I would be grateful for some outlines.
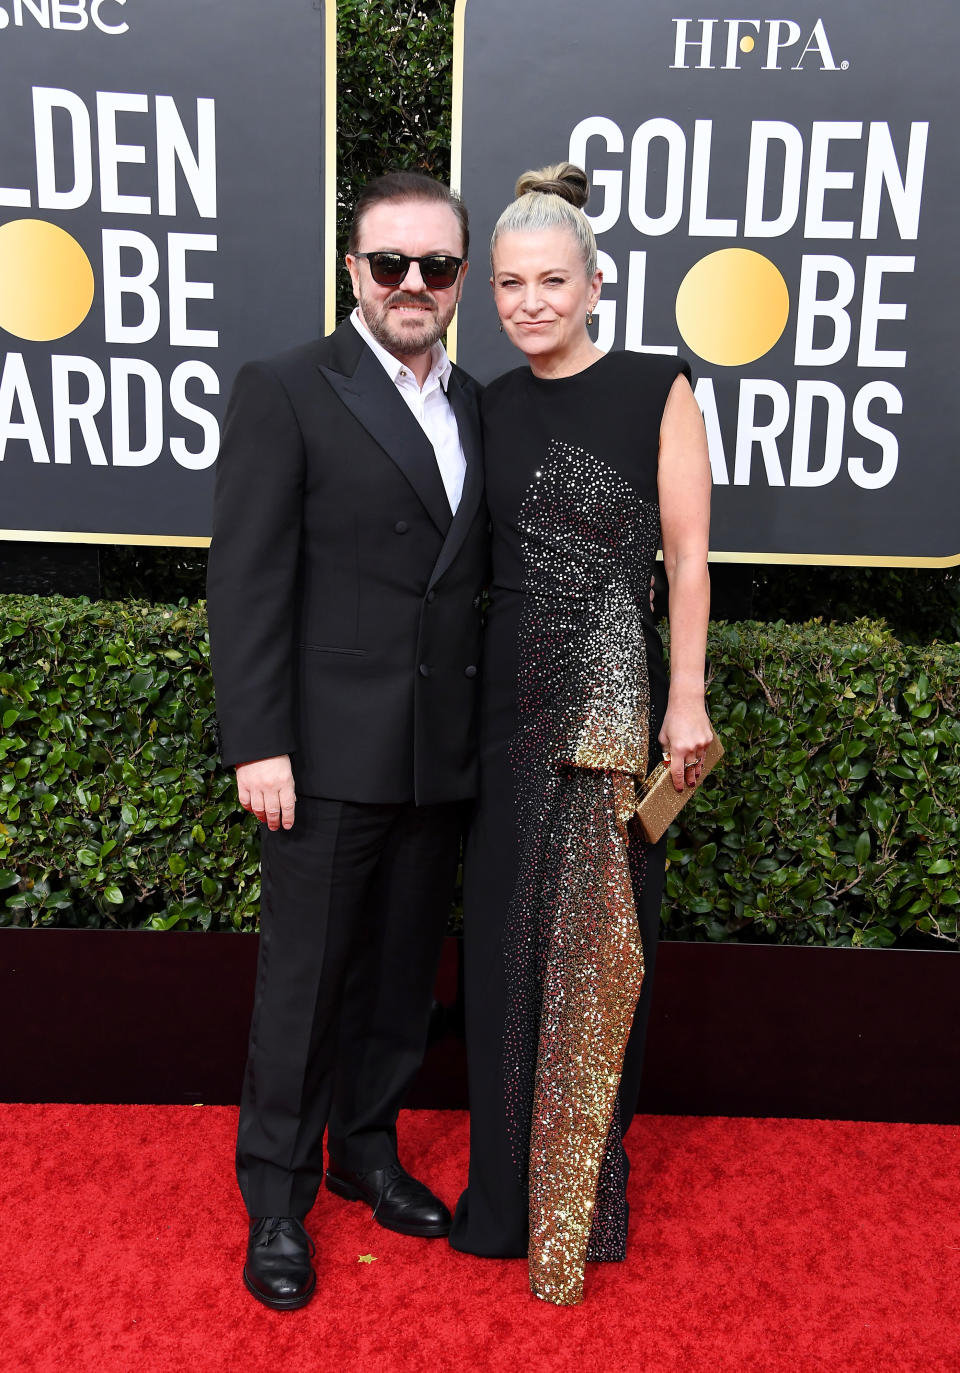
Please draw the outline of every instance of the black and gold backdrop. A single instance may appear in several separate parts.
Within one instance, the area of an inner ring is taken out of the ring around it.
[[[316,335],[324,327],[324,220],[332,211],[331,121],[334,8],[318,0],[270,5],[250,0],[0,0],[0,531],[0,537],[105,542],[206,543],[222,412],[233,375],[241,361]]]
[[[931,564],[960,562],[960,391],[953,377],[959,165],[956,119],[956,53],[960,48],[960,11],[953,0],[923,0],[913,5],[840,0],[822,10],[808,0],[750,10],[748,18],[699,17],[667,0],[556,0],[520,6],[513,0],[459,0],[454,111],[454,173],[469,205],[476,234],[474,268],[457,330],[458,361],[484,380],[522,360],[498,332],[492,302],[477,280],[487,276],[486,238],[520,171],[568,157],[586,168],[594,188],[588,210],[597,234],[605,280],[595,333],[600,346],[685,354],[691,360],[709,437],[714,486],[712,549],[729,560]]]

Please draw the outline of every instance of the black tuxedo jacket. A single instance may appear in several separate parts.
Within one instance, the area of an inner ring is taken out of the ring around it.
[[[455,366],[446,392],[456,417],[466,461],[463,495],[455,516],[451,514],[432,446],[385,371],[349,320],[327,338],[240,369],[228,404],[217,474],[208,579],[209,628],[223,758],[227,765],[290,753],[299,793],[360,802],[430,804],[472,796],[476,781],[476,719],[480,642],[479,600],[487,569],[488,525],[483,500],[477,384]]]

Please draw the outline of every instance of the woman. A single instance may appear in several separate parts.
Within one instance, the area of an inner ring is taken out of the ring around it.
[[[600,353],[586,332],[602,287],[593,232],[581,209],[589,189],[581,169],[565,164],[524,175],[493,233],[491,281],[502,327],[530,364],[495,380],[482,398],[488,498],[493,522],[493,578],[485,647],[480,799],[464,866],[471,1145],[469,1185],[457,1208],[450,1243],[462,1251],[497,1257],[529,1255],[532,1292],[558,1305],[581,1301],[585,1259],[623,1259],[625,1252],[627,1163],[621,1140],[637,1098],[663,880],[665,842],[646,846],[633,819],[637,783],[659,759],[656,739],[670,755],[675,786],[695,785],[711,732],[704,705],[704,659],[708,606],[707,540],[710,480],[705,435],[684,362],[662,356]],[[671,668],[669,693],[647,592],[662,529],[665,568],[670,588]]]

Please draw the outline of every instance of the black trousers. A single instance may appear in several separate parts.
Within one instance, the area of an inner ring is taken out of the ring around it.
[[[249,1215],[308,1215],[323,1177],[323,1134],[327,1129],[329,1158],[353,1172],[388,1166],[397,1159],[396,1120],[401,1101],[423,1058],[438,959],[457,868],[465,806],[370,805],[298,796],[294,826],[290,831],[261,829],[261,929],[256,991],[237,1140],[237,1176]]]

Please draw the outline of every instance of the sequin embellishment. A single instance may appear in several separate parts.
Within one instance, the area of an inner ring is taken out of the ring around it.
[[[517,779],[517,815],[521,841],[519,872],[506,923],[508,1006],[505,1042],[507,1112],[515,1161],[529,1193],[531,1290],[557,1305],[581,1301],[585,1259],[623,1258],[626,1236],[622,1148],[616,1100],[623,1058],[644,974],[634,892],[643,879],[645,849],[629,824],[637,780],[647,772],[650,698],[642,615],[659,538],[659,512],[612,468],[580,448],[554,441],[525,498],[518,520],[526,572],[518,688],[518,728],[510,752]]]

